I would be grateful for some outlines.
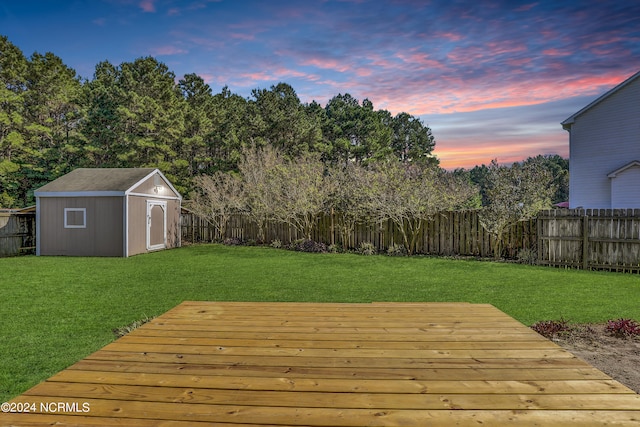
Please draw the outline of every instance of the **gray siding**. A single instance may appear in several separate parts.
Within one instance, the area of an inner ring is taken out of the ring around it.
[[[40,206],[39,216],[40,228],[39,243],[41,255],[92,256],[123,256],[123,197],[80,197],[58,198],[41,197],[39,200]],[[86,208],[86,228],[64,228],[64,212],[64,208]]]
[[[607,175],[633,160],[640,160],[640,79],[637,79],[605,99],[576,118],[571,128],[570,141],[570,208],[579,207],[605,209],[612,207],[611,183]],[[636,202],[618,197],[616,203],[620,203],[619,208],[637,207]]]

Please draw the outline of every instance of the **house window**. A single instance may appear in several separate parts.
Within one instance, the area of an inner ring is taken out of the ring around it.
[[[64,208],[64,228],[86,228],[86,208]]]

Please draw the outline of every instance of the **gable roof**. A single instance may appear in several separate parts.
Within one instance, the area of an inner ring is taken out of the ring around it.
[[[43,193],[94,192],[115,192],[124,194],[129,189],[155,172],[160,170],[153,168],[78,168],[69,173],[64,175],[36,190],[36,196]]]
[[[562,122],[561,123],[562,127],[566,130],[570,130],[571,126],[575,121],[577,117],[598,104],[634,81],[640,78],[640,71],[639,71],[624,81],[605,93],[577,112]]]
[[[631,162],[614,171],[607,175],[610,178],[615,178],[620,174],[628,169],[636,166],[640,166],[640,161],[636,160],[635,160]]]

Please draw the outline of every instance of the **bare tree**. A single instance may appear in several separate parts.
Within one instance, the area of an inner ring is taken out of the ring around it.
[[[243,190],[241,178],[237,174],[225,173],[219,171],[211,175],[204,175],[196,177],[194,181],[196,189],[192,194],[191,200],[187,205],[195,214],[207,220],[215,229],[221,240],[225,238],[227,229],[227,225],[232,214],[239,212],[244,208],[243,197]]]
[[[313,229],[317,221],[318,215],[326,209],[331,186],[331,182],[324,177],[324,166],[318,155],[310,154],[303,154],[293,159],[288,160],[274,168],[271,173],[271,181],[273,185],[274,195],[277,202],[274,211],[276,219],[293,227],[303,236],[307,239],[311,239]]]
[[[331,183],[330,188],[329,203],[334,212],[337,219],[337,225],[340,236],[340,242],[345,249],[352,248],[353,244],[351,237],[357,223],[362,221],[369,216],[370,182],[372,172],[361,166],[350,163],[345,166],[341,165],[336,165],[330,169],[327,178]]]
[[[265,230],[268,221],[275,219],[279,201],[278,200],[279,190],[274,178],[274,170],[284,165],[284,160],[279,152],[269,146],[259,148],[243,149],[242,157],[238,165],[244,186],[244,203],[246,215],[257,224],[258,230],[257,241],[265,242]]]
[[[440,212],[460,208],[477,194],[477,190],[471,185],[434,166],[402,165],[398,162],[391,162],[377,168],[373,177],[370,194],[370,210],[378,221],[390,220],[396,225],[402,236],[405,249],[410,256],[415,251],[418,238],[421,234],[425,223]]]
[[[482,225],[496,240],[494,254],[497,259],[502,252],[504,234],[510,226],[520,221],[527,220],[534,217],[540,210],[551,207],[551,198],[556,190],[551,173],[538,162],[532,161],[521,165],[517,163],[510,167],[499,165],[494,158],[488,169],[486,191],[485,195],[488,203],[479,213],[479,220]]]

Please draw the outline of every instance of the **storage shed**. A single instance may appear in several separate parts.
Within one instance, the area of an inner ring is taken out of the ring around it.
[[[107,256],[124,257],[147,252],[180,246],[180,218],[181,196],[169,181],[157,168],[79,168],[47,184],[35,191],[36,201],[36,255]]]

